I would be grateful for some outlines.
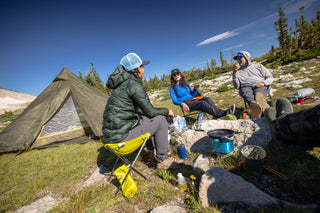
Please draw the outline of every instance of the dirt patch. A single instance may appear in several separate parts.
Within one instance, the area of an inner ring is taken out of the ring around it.
[[[5,113],[6,112],[11,112],[15,111],[19,109],[23,109],[27,107],[27,106],[37,97],[29,94],[23,93],[22,93],[14,91],[3,89],[0,88],[0,115]]]

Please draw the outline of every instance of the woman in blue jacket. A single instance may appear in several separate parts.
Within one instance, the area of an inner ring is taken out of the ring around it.
[[[171,82],[170,93],[172,101],[176,105],[182,106],[183,110],[187,112],[195,111],[199,111],[207,113],[211,115],[215,118],[220,118],[228,114],[234,114],[235,110],[235,104],[232,105],[229,110],[225,111],[219,109],[209,97],[203,97],[199,99],[195,97],[199,97],[202,95],[196,90],[201,86],[197,83],[192,90],[189,83],[185,81],[183,74],[181,73],[179,69],[173,69],[171,72]]]

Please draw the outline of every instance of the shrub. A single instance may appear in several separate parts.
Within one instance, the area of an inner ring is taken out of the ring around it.
[[[217,92],[226,92],[230,90],[228,86],[228,85],[225,84],[223,85],[218,88],[217,87]]]
[[[19,115],[12,112],[7,112],[4,114],[0,115],[0,123],[6,122],[8,121],[12,121]]]

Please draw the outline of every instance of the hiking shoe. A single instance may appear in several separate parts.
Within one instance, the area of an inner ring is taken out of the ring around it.
[[[275,108],[271,107],[269,108],[267,108],[264,113],[264,116],[266,120],[269,125],[271,132],[272,138],[275,139],[276,139],[275,134],[275,120],[277,119],[276,114],[277,116],[277,110],[276,112]]]
[[[293,108],[290,101],[286,98],[279,98],[276,103],[277,118],[278,117],[279,117],[283,115],[288,114],[293,112]]]
[[[231,108],[227,110],[222,114],[221,118],[222,118],[227,115],[230,114],[234,115],[236,107],[235,108],[235,104],[234,104],[230,107]]]
[[[266,109],[264,115],[266,120],[270,127],[274,125],[273,122],[273,121],[277,119],[276,114],[277,116],[277,113],[275,109],[271,107],[270,107]]]
[[[235,104],[234,104],[230,107],[229,112],[231,113],[228,113],[234,115],[236,107],[235,108]]]
[[[172,156],[168,156],[166,159],[160,162],[158,162],[157,167],[157,169],[172,169],[176,168],[181,165],[184,161],[185,160],[173,158]]]
[[[262,109],[262,113],[264,113],[265,109],[269,107],[270,107],[268,103],[267,102],[266,97],[262,94],[264,93],[258,92],[257,92],[255,96],[255,100],[259,103]]]
[[[261,116],[262,112],[262,108],[260,104],[256,101],[252,101],[250,104],[251,118],[252,119],[259,119]]]

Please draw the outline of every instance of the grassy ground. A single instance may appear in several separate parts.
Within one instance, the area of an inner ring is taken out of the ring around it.
[[[15,210],[34,201],[50,193],[54,196],[67,199],[54,208],[51,212],[134,212],[140,211],[147,212],[156,207],[169,202],[174,202],[192,212],[218,212],[219,205],[204,209],[198,201],[198,188],[202,173],[194,172],[191,167],[193,159],[197,157],[197,153],[189,154],[185,166],[175,170],[158,170],[153,167],[153,162],[147,161],[145,151],[138,162],[137,168],[147,176],[149,180],[144,180],[139,175],[135,175],[138,190],[135,196],[129,199],[124,198],[119,192],[118,196],[113,196],[119,184],[114,178],[110,184],[89,186],[79,191],[79,185],[85,181],[99,164],[103,163],[109,168],[115,159],[97,142],[93,141],[82,145],[70,145],[27,152],[17,157],[13,154],[0,155],[0,165],[1,169],[0,176],[0,212],[5,212],[9,210]],[[233,155],[226,158],[217,158],[216,166],[221,167],[241,176],[263,190],[280,199],[302,204],[316,203],[320,205],[320,194],[318,188],[320,181],[320,149],[316,147],[315,151],[305,151],[291,147],[286,144],[272,141],[266,149],[268,165],[290,178],[285,181],[271,173],[266,171],[262,174],[255,173],[245,168],[242,159],[239,155]],[[182,172],[186,178],[195,175],[194,187],[185,193],[176,187],[177,172]],[[269,209],[251,209],[251,212],[260,212],[271,211]],[[172,145],[172,154],[177,156],[175,145]],[[291,209],[279,207],[276,212],[282,211]],[[265,183],[266,177],[268,177],[269,182]]]
[[[134,198],[126,199],[120,194],[115,198],[114,194],[119,183],[114,179],[111,184],[95,185],[80,189],[79,186],[88,178],[98,165],[103,164],[110,168],[114,158],[103,148],[99,142],[93,141],[85,144],[70,145],[27,152],[17,156],[13,154],[1,154],[0,159],[0,212],[14,211],[32,202],[49,194],[61,198],[66,198],[50,212],[147,212],[156,207],[169,202],[173,202],[185,208],[190,212],[219,212],[219,205],[214,205],[207,209],[203,208],[198,199],[198,188],[202,173],[193,172],[190,166],[199,153],[188,154],[186,165],[176,170],[158,170],[154,168],[154,163],[146,159],[146,153],[144,152],[138,162],[137,166],[148,178],[147,181],[135,175],[138,190]],[[233,155],[226,158],[216,158],[216,165],[241,176],[272,196],[292,202],[303,204],[315,203],[320,205],[320,194],[318,189],[320,184],[320,149],[316,148],[312,151],[301,150],[284,143],[272,140],[266,148],[268,165],[290,178],[286,181],[267,171],[262,174],[255,173],[246,169],[243,164],[243,160],[239,154]],[[210,95],[219,108],[226,109],[232,104],[236,103],[238,119],[245,109],[242,99],[238,95],[236,90],[231,89],[227,91]],[[164,90],[153,102],[155,106],[172,108],[176,115],[183,115],[180,107],[173,105],[168,95],[168,91]],[[186,177],[195,176],[194,185],[186,193],[176,188],[176,177],[178,172],[182,172]],[[303,84],[304,87],[313,87],[316,91],[315,96],[320,96],[320,79],[319,74],[320,68],[307,75],[313,80]],[[305,211],[276,206],[269,208],[251,209],[247,212],[303,212]],[[275,86],[274,98],[287,97],[297,89],[285,89]],[[295,75],[301,75],[297,68],[288,66],[287,70],[273,73],[278,84],[282,82],[281,76],[285,71]],[[294,110],[297,111],[314,106],[314,100],[307,100],[306,105],[294,106]],[[308,69],[316,64],[304,62],[303,66]],[[175,144],[172,145],[172,153],[177,156]],[[203,95],[211,89],[203,87],[202,91]],[[241,209],[236,203],[233,209]]]

